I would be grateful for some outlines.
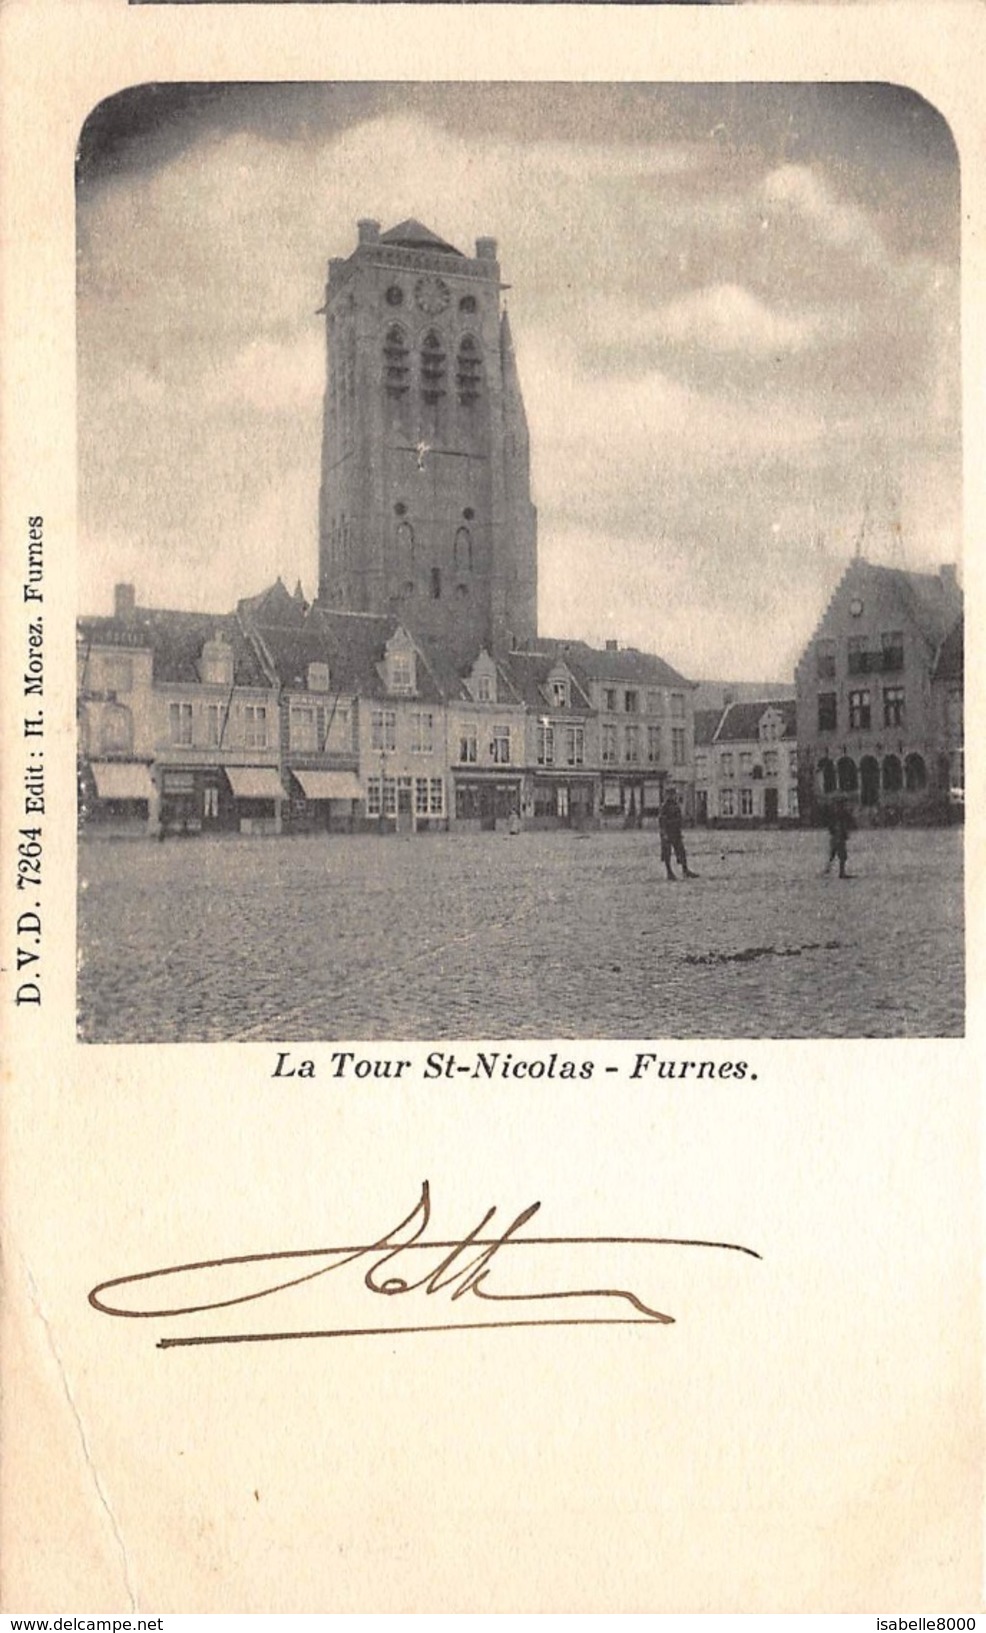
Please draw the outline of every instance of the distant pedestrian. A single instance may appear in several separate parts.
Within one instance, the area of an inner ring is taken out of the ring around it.
[[[856,827],[851,808],[842,800],[829,805],[825,815],[825,823],[829,836],[829,855],[824,871],[826,875],[830,872],[833,863],[837,858],[839,865],[839,878],[847,878],[848,842],[849,833]]]
[[[672,786],[661,805],[658,814],[661,844],[661,859],[665,866],[668,880],[677,879],[672,867],[672,856],[678,861],[684,878],[698,878],[688,867],[682,829],[682,815],[675,790]]]

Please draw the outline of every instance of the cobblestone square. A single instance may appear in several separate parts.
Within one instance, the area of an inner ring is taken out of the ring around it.
[[[962,831],[866,831],[852,836],[849,880],[823,875],[825,835],[815,832],[698,832],[687,835],[697,881],[665,881],[656,833],[547,832],[428,835],[414,838],[326,837],[83,843],[81,849],[79,1018],[81,1038],[91,1042],[227,1040],[956,1036],[964,1031]]]

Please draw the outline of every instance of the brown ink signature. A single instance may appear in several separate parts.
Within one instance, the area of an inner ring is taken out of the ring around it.
[[[523,1236],[519,1234],[540,1209],[540,1201],[528,1205],[498,1234],[482,1234],[491,1226],[498,1209],[490,1207],[472,1230],[458,1240],[424,1240],[431,1217],[431,1191],[426,1179],[415,1207],[400,1223],[371,1243],[244,1255],[162,1267],[100,1282],[88,1295],[91,1307],[105,1315],[141,1319],[185,1317],[255,1303],[370,1259],[362,1284],[371,1293],[388,1299],[422,1293],[427,1299],[446,1293],[453,1304],[467,1296],[489,1304],[514,1307],[506,1320],[489,1312],[489,1320],[442,1322],[445,1304],[434,1307],[435,1318],[421,1324],[196,1334],[158,1339],[158,1349],[188,1346],[542,1326],[674,1324],[675,1317],[646,1303],[626,1287],[595,1287],[497,1293],[490,1283],[494,1259],[523,1248],[538,1258],[551,1248],[604,1246],[700,1248],[762,1258],[754,1249],[735,1243],[686,1238],[599,1236]],[[263,1284],[245,1292],[190,1303],[136,1307],[109,1301],[109,1294],[178,1276],[207,1279],[255,1265]],[[618,1301],[622,1314],[610,1316],[519,1315],[519,1307],[590,1299]],[[413,1255],[426,1251],[443,1254],[438,1263],[418,1274]],[[298,1274],[288,1272],[314,1259],[332,1261]]]

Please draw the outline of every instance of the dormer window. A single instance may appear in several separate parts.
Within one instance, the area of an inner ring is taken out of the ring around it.
[[[233,679],[233,651],[229,643],[219,635],[217,637],[204,643],[200,663],[200,672],[203,683],[230,687]]]
[[[329,665],[324,662],[310,662],[307,668],[307,689],[311,692],[328,692],[330,683]]]
[[[558,708],[564,708],[568,706],[569,700],[569,684],[567,678],[563,676],[551,678],[549,688],[552,704]]]
[[[411,652],[396,652],[389,655],[387,669],[387,683],[389,692],[409,694],[415,690],[414,658]]]
[[[479,656],[474,664],[468,684],[468,688],[474,700],[480,703],[497,702],[496,668],[488,653],[484,651]]]

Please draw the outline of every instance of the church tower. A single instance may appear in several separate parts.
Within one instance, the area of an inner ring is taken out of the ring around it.
[[[528,432],[493,238],[478,238],[474,258],[467,257],[413,219],[382,233],[377,221],[358,223],[359,244],[348,258],[330,260],[326,297],[327,369],[320,499],[319,600],[327,607],[396,615],[413,632],[439,641],[459,662],[471,659],[482,645],[500,652],[531,643],[536,634],[536,512],[530,497]]]

